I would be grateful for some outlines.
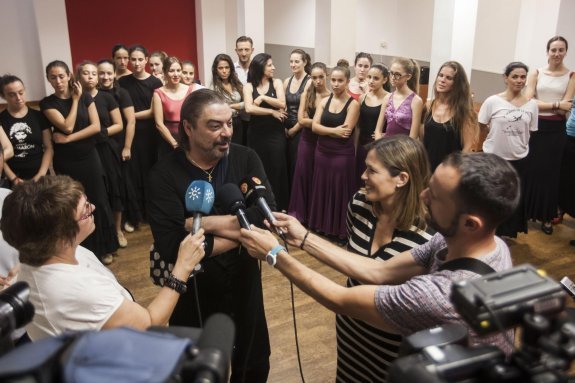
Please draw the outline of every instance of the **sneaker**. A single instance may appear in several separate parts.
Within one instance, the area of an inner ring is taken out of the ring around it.
[[[129,232],[127,233],[131,233],[134,232],[135,228],[130,223],[126,222],[125,221],[124,227],[124,231]]]
[[[117,234],[119,246],[122,248],[126,248],[128,244],[128,242],[124,235],[122,231],[118,231]]]
[[[102,257],[101,262],[105,265],[109,265],[113,263],[114,259],[112,254],[106,254]]]

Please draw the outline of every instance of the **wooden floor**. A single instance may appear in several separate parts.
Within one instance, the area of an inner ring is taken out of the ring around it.
[[[269,329],[272,352],[269,382],[301,382],[297,365],[289,283],[278,271],[264,265],[262,273],[265,306]],[[336,364],[335,350],[335,316],[294,287],[299,341],[304,377],[308,383],[334,381]],[[529,234],[520,236],[509,243],[515,265],[529,263],[546,270],[548,274],[557,280],[566,275],[575,280],[575,247],[569,246],[569,240],[575,239],[575,220],[569,218],[561,224],[556,226],[554,234],[550,236],[543,234],[536,223],[530,224]],[[149,270],[148,250],[152,242],[149,227],[144,226],[135,232],[127,235],[129,243],[128,248],[120,250],[118,259],[110,267],[117,276],[121,283],[129,288],[139,303],[146,306],[157,293],[158,288],[151,284],[148,274]],[[346,278],[299,250],[293,249],[292,253],[304,263],[340,284],[344,283]]]

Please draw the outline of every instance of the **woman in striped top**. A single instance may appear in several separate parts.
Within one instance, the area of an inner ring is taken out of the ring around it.
[[[421,143],[403,134],[384,138],[369,145],[366,161],[366,169],[361,178],[365,183],[365,187],[355,194],[348,207],[347,223],[349,239],[348,250],[363,256],[384,261],[400,253],[418,246],[428,241],[432,235],[425,222],[425,208],[419,197],[428,182],[430,176],[427,156]],[[402,339],[400,335],[388,333],[359,320],[338,314],[336,319],[337,337],[337,382],[385,382],[387,377],[387,369],[396,357]],[[351,287],[362,283],[349,277],[346,286]]]

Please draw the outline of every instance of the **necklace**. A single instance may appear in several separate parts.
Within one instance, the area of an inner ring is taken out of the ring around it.
[[[212,174],[215,169],[217,166],[217,165],[213,167],[212,168],[209,172],[200,167],[191,157],[189,159],[191,160],[192,164],[204,172],[208,177],[208,182],[212,183]]]

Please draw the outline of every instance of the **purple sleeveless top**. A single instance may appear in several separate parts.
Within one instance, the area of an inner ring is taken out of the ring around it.
[[[409,135],[412,121],[412,111],[411,106],[412,100],[415,96],[415,92],[412,92],[401,104],[398,108],[395,108],[393,101],[394,92],[392,92],[387,105],[385,115],[386,115],[387,127],[385,134],[386,136],[390,136],[400,134]]]

